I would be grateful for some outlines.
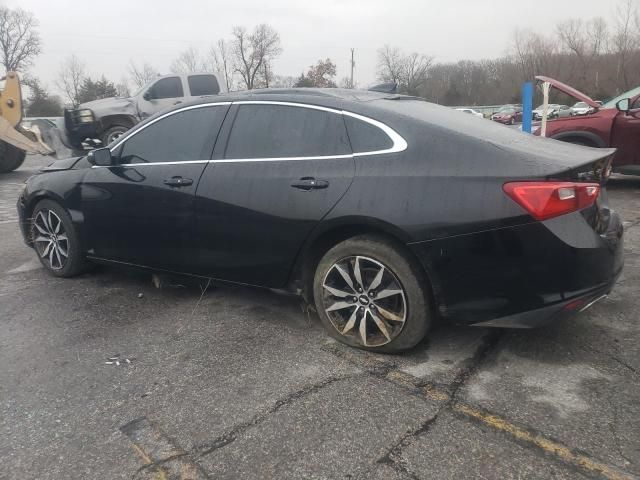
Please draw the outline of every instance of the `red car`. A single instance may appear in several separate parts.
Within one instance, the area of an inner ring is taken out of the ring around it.
[[[551,83],[553,87],[585,103],[592,108],[586,115],[566,117],[548,121],[546,129],[546,136],[552,138],[571,143],[594,147],[613,147],[617,148],[612,165],[614,171],[625,174],[640,175],[640,86],[622,94],[601,105],[586,95],[573,88],[554,79],[542,76],[536,76],[538,80]],[[533,133],[540,136],[540,128]]]
[[[506,105],[501,107],[498,111],[491,116],[491,120],[496,121],[500,123],[513,125],[514,124],[522,121],[522,107],[519,105]]]

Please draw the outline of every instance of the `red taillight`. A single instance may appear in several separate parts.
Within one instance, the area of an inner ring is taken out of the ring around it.
[[[600,191],[600,185],[592,183],[556,182],[551,181],[547,182],[512,182],[504,184],[503,188],[506,194],[521,206],[537,220],[544,220],[588,207],[594,203]]]

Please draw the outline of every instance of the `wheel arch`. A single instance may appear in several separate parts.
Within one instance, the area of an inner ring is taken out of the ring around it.
[[[406,255],[410,258],[425,282],[425,288],[434,313],[438,312],[438,305],[437,288],[434,288],[434,278],[430,270],[407,245],[410,240],[407,234],[394,225],[377,219],[365,217],[346,217],[322,223],[312,233],[299,251],[295,260],[290,274],[289,283],[290,289],[299,291],[306,302],[313,304],[313,279],[317,265],[327,251],[339,243],[350,238],[361,235],[375,235],[393,243]]]
[[[54,202],[61,206],[68,214],[75,225],[79,225],[83,223],[84,218],[81,211],[70,209],[65,204],[63,197],[50,190],[39,190],[32,193],[26,201],[25,204],[25,222],[30,222],[34,211],[39,202],[45,200],[49,200]],[[78,234],[82,235],[81,230]]]
[[[550,138],[570,143],[572,139],[581,140],[589,143],[598,148],[603,148],[607,147],[606,141],[593,132],[581,131],[565,131],[551,136]]]
[[[121,125],[130,128],[134,126],[138,123],[137,119],[133,115],[121,114],[115,114],[106,116],[100,119],[100,131],[97,133],[100,134],[115,125]]]

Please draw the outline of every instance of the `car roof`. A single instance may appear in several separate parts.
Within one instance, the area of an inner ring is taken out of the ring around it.
[[[338,109],[351,109],[357,112],[366,106],[387,111],[385,107],[390,100],[395,101],[410,100],[428,103],[423,98],[397,94],[354,89],[326,88],[270,88],[226,93],[198,97],[190,101],[182,103],[163,112],[181,109],[188,106],[214,102],[235,102],[253,100],[288,102],[315,105]]]

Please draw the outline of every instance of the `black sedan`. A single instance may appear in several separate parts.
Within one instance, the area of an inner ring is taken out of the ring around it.
[[[609,292],[622,268],[622,226],[618,215],[608,207],[605,186],[614,150],[588,148],[522,134],[413,97],[351,90],[292,89],[258,91],[200,99],[149,118],[110,145],[84,157],[58,161],[28,180],[18,203],[23,236],[52,275],[67,277],[83,272],[89,262],[104,262],[298,292],[314,305],[330,335],[351,346],[385,352],[402,351],[419,343],[436,319],[472,325],[523,327],[536,326],[582,310]]]

